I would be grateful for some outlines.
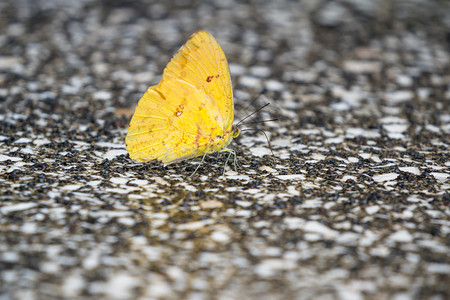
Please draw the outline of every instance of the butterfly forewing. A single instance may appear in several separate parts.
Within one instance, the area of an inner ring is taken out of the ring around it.
[[[163,85],[165,80],[172,78],[176,78],[181,79],[193,85],[204,92],[210,99],[218,109],[222,120],[221,122],[224,130],[230,130],[233,120],[234,108],[231,81],[228,64],[224,53],[219,44],[211,34],[205,31],[201,30],[192,35],[185,45],[177,52],[164,71],[162,80],[160,85]]]

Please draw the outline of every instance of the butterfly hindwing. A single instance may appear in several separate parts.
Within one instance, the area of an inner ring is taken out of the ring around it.
[[[201,155],[208,151],[211,132],[221,131],[220,124],[215,118],[219,113],[217,107],[213,106],[206,95],[191,85],[181,80],[172,80],[167,82],[161,92],[155,87],[150,88],[139,103],[132,119],[127,137],[127,147],[133,159],[142,160],[158,159],[164,163],[174,162]]]

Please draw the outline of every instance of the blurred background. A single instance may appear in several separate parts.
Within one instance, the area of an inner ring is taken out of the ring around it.
[[[224,49],[230,63],[238,104],[263,94],[275,99],[291,98],[294,102],[302,98],[312,97],[326,106],[337,97],[333,92],[334,84],[350,89],[359,80],[364,80],[379,92],[388,90],[398,82],[419,82],[428,80],[435,73],[448,71],[449,30],[450,26],[448,1],[441,0],[431,1],[350,0],[334,1],[309,0],[301,1],[103,1],[60,1],[56,0],[38,1],[5,1],[0,2],[0,52],[2,56],[0,84],[5,87],[14,85],[15,93],[8,93],[6,103],[20,97],[22,88],[30,91],[25,100],[31,97],[45,98],[43,102],[55,108],[75,104],[73,114],[82,109],[82,103],[96,97],[111,100],[114,108],[132,108],[147,86],[158,82],[163,69],[174,53],[191,34],[199,29],[210,30]],[[295,102],[295,108],[302,108],[304,104]],[[83,111],[78,117],[88,118]]]

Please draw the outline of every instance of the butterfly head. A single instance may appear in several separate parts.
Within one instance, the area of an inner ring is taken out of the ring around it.
[[[232,138],[235,138],[239,136],[241,132],[240,128],[234,125],[233,125],[231,129],[231,134]]]
[[[231,130],[217,132],[213,135],[211,140],[212,144],[212,152],[221,151],[219,150],[229,145],[233,139],[240,135],[241,130],[238,127],[232,126]]]

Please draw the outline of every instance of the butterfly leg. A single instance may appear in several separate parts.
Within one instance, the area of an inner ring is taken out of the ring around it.
[[[237,159],[237,156],[235,151],[231,149],[227,148],[225,148],[219,152],[228,152],[229,154],[225,163],[224,168],[223,174],[224,176],[226,166],[231,156],[232,154],[233,156],[233,161],[235,172],[237,172],[237,166],[239,166]]]
[[[230,149],[224,149],[223,153],[224,152],[229,152],[229,154],[225,162],[223,169],[224,169],[223,172],[222,176],[224,176],[227,164],[230,158],[233,153],[231,149],[231,152]]]
[[[236,153],[233,149],[234,161],[235,170],[237,173],[237,167],[241,167],[239,163],[238,162]]]
[[[205,157],[207,153],[205,153],[202,157],[201,161],[194,171],[189,177],[192,177],[197,171],[204,161]]]

